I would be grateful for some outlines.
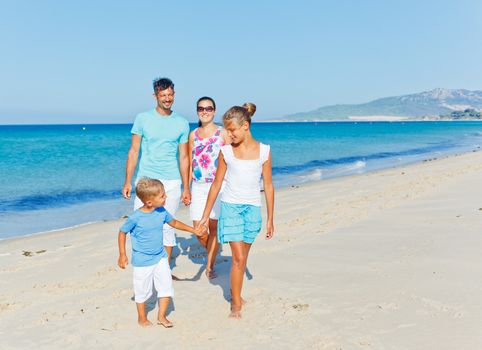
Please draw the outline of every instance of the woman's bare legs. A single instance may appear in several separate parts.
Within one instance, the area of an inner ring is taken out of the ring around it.
[[[208,229],[208,235],[200,236],[196,236],[200,244],[206,249],[207,253],[206,276],[209,278],[215,278],[214,270],[215,260],[218,252],[219,246],[217,239],[217,226],[218,220],[214,220],[210,219]],[[193,221],[194,228],[198,225],[199,221]]]
[[[207,248],[207,253],[206,276],[211,279],[216,277],[214,270],[215,262],[219,247],[217,236],[217,232],[218,220],[209,219],[209,231],[207,245],[206,250]]]

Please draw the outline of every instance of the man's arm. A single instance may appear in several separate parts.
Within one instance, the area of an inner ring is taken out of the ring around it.
[[[124,198],[128,199],[131,197],[132,187],[132,178],[134,174],[137,165],[139,154],[142,136],[135,134],[132,135],[131,145],[128,154],[126,165],[126,173],[125,182],[122,191]]]
[[[188,142],[183,144],[179,144],[179,159],[180,171],[183,187],[183,192],[181,197],[181,201],[186,205],[190,205],[191,197],[189,185],[189,168],[190,170],[189,161],[189,149]]]

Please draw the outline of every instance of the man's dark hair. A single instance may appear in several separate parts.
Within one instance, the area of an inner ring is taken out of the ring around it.
[[[174,89],[174,84],[170,79],[166,78],[158,78],[153,81],[153,87],[155,94],[159,93],[159,91],[162,91],[167,89],[170,88]]]

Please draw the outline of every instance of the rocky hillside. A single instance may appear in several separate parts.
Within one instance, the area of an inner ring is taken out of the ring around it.
[[[283,120],[335,120],[352,119],[356,119],[356,117],[371,117],[375,116],[394,117],[406,117],[416,119],[427,118],[436,119],[442,115],[446,116],[455,111],[463,111],[469,109],[473,109],[477,111],[482,110],[482,91],[473,91],[462,89],[444,89],[438,88],[433,90],[407,95],[383,98],[362,104],[333,105],[321,107],[315,110],[307,112],[302,112],[290,115],[284,117]]]

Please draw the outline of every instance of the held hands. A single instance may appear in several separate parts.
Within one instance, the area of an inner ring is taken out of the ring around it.
[[[122,194],[124,198],[129,199],[131,198],[132,186],[130,183],[125,183],[122,189]]]
[[[271,239],[273,237],[274,233],[274,225],[272,220],[269,220],[267,224],[266,240],[267,239]]]
[[[190,205],[191,201],[191,194],[189,190],[190,189],[184,189],[184,190],[181,196],[181,200],[183,204],[187,206]]]
[[[207,234],[208,232],[207,226],[197,224],[195,228],[194,226],[194,231],[195,235],[199,236],[203,236]]]
[[[194,228],[197,233],[198,231],[202,232],[201,236],[206,234],[207,234],[208,230],[208,223],[209,219],[203,217],[196,225]],[[195,234],[199,236],[201,235],[196,234]]]
[[[125,269],[125,268],[128,264],[128,259],[126,255],[120,255],[117,263],[120,268]]]

